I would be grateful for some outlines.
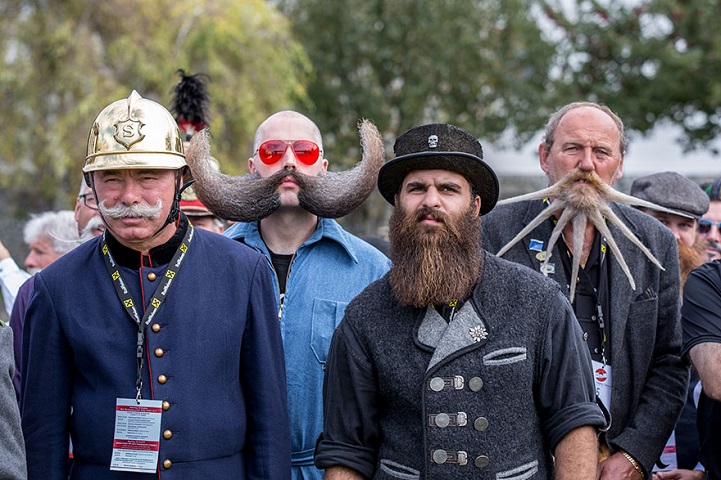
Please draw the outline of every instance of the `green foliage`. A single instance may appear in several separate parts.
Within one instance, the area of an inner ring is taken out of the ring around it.
[[[358,158],[357,122],[361,117],[371,119],[388,138],[392,139],[410,127],[429,122],[454,123],[487,140],[495,140],[505,131],[514,128],[518,136],[514,139],[518,145],[544,124],[546,113],[544,106],[552,92],[547,89],[547,78],[553,56],[553,46],[544,40],[532,13],[531,0],[368,0],[360,3],[352,0],[287,0],[279,2],[281,8],[292,21],[295,34],[307,50],[316,73],[307,88],[313,104],[307,107],[325,134],[326,147],[340,156],[334,161],[341,164],[354,163]]]
[[[181,67],[188,73],[204,72],[210,75],[211,129],[214,134],[213,155],[220,160],[224,172],[236,173],[245,168],[255,128],[269,113],[303,100],[306,95],[304,86],[311,67],[302,47],[291,38],[289,25],[285,18],[261,0],[168,0],[42,1],[0,0],[0,51],[5,52],[0,59],[0,122],[6,127],[0,147],[0,185],[3,199],[12,199],[12,214],[68,207],[78,188],[89,129],[97,113],[111,102],[128,96],[132,89],[165,105],[170,105],[173,85],[178,81],[175,71]]]
[[[612,1],[575,1],[577,13],[565,13],[560,1],[544,1],[546,14],[563,37],[559,45],[560,74],[569,98],[590,99],[607,104],[623,118],[628,128],[646,133],[663,120],[679,126],[683,129],[682,143],[686,149],[707,148],[721,131],[721,34],[720,0],[646,0],[629,4]]]
[[[536,20],[533,0],[333,0],[278,0],[279,7],[292,22],[294,34],[306,49],[316,72],[307,87],[312,103],[298,107],[316,121],[324,135],[324,144],[332,169],[347,168],[360,159],[357,123],[362,117],[373,121],[389,143],[408,128],[426,123],[452,123],[468,130],[485,142],[503,139],[517,146],[529,139],[545,122],[555,93],[547,80],[554,56],[554,46],[544,39]],[[388,206],[375,194],[363,207],[344,221],[352,231],[371,233],[385,223]]]

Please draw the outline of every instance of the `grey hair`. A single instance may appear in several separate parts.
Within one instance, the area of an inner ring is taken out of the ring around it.
[[[592,102],[585,102],[573,102],[562,107],[553,114],[546,125],[543,141],[547,148],[551,148],[555,138],[555,132],[563,117],[570,111],[578,108],[587,107],[595,108],[607,114],[614,122],[618,128],[620,139],[620,149],[621,155],[625,155],[629,141],[625,133],[625,128],[623,122],[620,117],[613,112],[608,106]]]
[[[62,255],[72,250],[81,243],[79,236],[77,224],[74,217],[74,212],[69,210],[61,211],[50,211],[32,215],[30,220],[26,224],[24,228],[24,241],[28,245],[39,238],[40,236],[45,235],[51,241],[53,250],[57,253]]]
[[[85,189],[89,189],[90,188],[87,184],[84,176],[81,177],[80,187],[78,192],[78,196],[79,196],[85,193]]]

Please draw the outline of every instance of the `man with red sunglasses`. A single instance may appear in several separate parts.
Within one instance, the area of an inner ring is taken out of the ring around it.
[[[387,257],[369,244],[344,230],[333,218],[345,215],[359,206],[374,189],[378,171],[384,159],[383,141],[375,128],[366,121],[360,127],[364,158],[359,167],[346,172],[327,172],[328,161],[324,156],[321,132],[312,120],[295,111],[283,111],[270,116],[257,128],[252,155],[247,162],[251,174],[240,178],[223,177],[209,167],[208,152],[197,154],[198,140],[194,136],[187,158],[196,180],[195,191],[206,206],[223,218],[237,221],[224,234],[248,245],[264,255],[274,274],[278,312],[285,351],[291,437],[292,480],[322,480],[323,473],[312,464],[315,442],[322,430],[322,388],[326,359],[332,334],[343,316],[347,303],[369,284],[383,275],[390,267]]]

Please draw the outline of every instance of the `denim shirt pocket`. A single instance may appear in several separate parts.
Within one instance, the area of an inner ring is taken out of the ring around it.
[[[348,302],[342,302],[315,298],[314,298],[311,319],[311,349],[320,365],[325,365],[333,333],[343,317]]]

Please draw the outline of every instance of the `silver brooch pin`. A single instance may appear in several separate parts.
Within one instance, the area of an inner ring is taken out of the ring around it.
[[[483,325],[477,325],[469,329],[469,333],[472,338],[476,343],[480,342],[488,337],[488,333],[486,329]]]

